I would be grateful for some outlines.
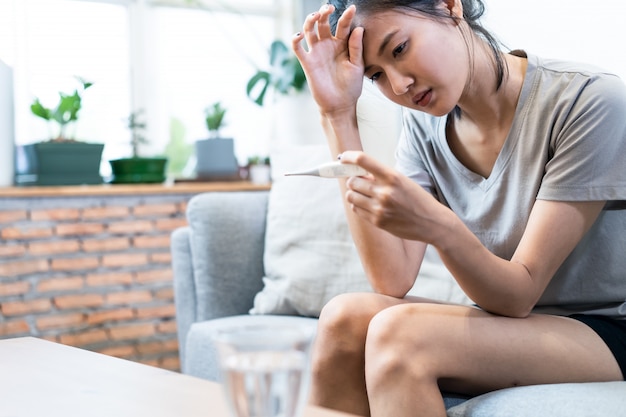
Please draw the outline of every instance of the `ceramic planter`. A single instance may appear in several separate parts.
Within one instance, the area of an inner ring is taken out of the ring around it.
[[[109,161],[112,169],[113,177],[111,182],[115,184],[130,183],[161,183],[165,181],[166,177],[165,171],[167,162],[167,158],[147,158],[139,157],[137,158],[125,158]]]
[[[196,154],[196,176],[199,179],[212,180],[236,180],[240,179],[238,162],[234,152],[234,140],[231,138],[214,138],[212,139],[199,140],[195,142]]]
[[[104,145],[79,142],[41,142],[41,143],[19,146],[16,152],[16,184],[21,185],[68,185],[99,184],[103,182],[100,172],[100,164]]]

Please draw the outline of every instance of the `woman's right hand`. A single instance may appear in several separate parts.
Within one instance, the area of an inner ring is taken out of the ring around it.
[[[324,5],[319,11],[308,16],[303,24],[303,31],[295,35],[293,39],[293,49],[303,68],[307,77],[308,85],[322,115],[331,117],[354,111],[358,99],[361,93],[364,73],[364,67],[362,55],[363,28],[357,27],[351,33],[350,29],[356,10],[355,6],[351,6],[343,13],[338,22],[335,36],[332,35],[329,22],[329,16],[334,12],[334,5]],[[306,42],[308,49],[304,48],[302,44],[303,38]]]

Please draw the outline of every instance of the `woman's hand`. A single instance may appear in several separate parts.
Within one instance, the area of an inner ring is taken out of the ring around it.
[[[350,29],[356,10],[354,6],[349,7],[339,19],[335,36],[331,32],[329,17],[335,9],[333,5],[324,5],[319,11],[308,16],[303,26],[303,31],[295,35],[293,39],[293,49],[300,62],[306,74],[309,87],[313,97],[317,103],[322,114],[327,116],[340,115],[344,112],[353,112],[362,89],[364,70],[362,54],[363,28],[355,28],[351,33]],[[307,51],[301,43],[304,38],[309,49]]]
[[[448,217],[452,212],[436,201],[434,197],[407,177],[388,167],[362,152],[354,151],[346,151],[341,156],[342,163],[350,163],[359,165],[371,174],[363,177],[351,177],[347,182],[347,189],[346,198],[352,209],[359,217],[380,228],[400,238],[434,244],[444,232]]]

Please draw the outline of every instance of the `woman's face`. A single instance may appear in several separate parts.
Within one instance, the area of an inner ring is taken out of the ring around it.
[[[458,103],[465,88],[469,75],[467,45],[457,25],[453,20],[442,22],[421,14],[389,11],[375,14],[363,19],[364,35],[363,44],[364,50],[365,76],[373,81],[386,97],[398,104],[437,116],[448,114]]]

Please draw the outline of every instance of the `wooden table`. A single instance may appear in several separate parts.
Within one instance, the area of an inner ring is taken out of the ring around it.
[[[189,376],[31,337],[0,340],[0,417],[148,417],[229,417],[229,413],[219,384]],[[350,415],[308,405],[302,417],[350,417]]]

